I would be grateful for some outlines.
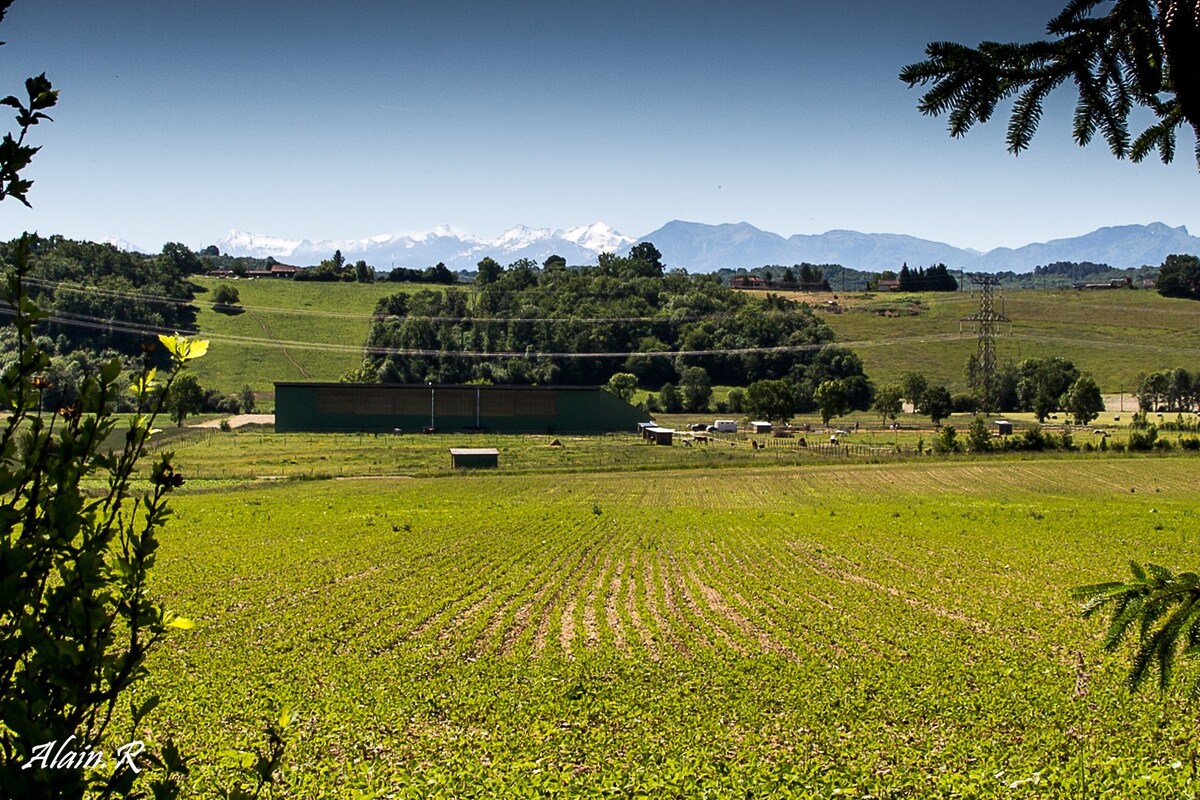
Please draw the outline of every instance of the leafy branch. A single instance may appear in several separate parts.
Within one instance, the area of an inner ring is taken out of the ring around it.
[[[1106,609],[1111,611],[1110,623],[1104,639],[1104,649],[1113,653],[1135,630],[1138,642],[1126,682],[1131,691],[1137,690],[1152,672],[1157,673],[1159,690],[1165,690],[1171,681],[1177,655],[1193,658],[1200,654],[1200,575],[1190,572],[1175,574],[1163,567],[1152,564],[1143,565],[1130,561],[1133,580],[1126,582],[1116,581],[1078,587],[1071,591],[1071,597],[1084,601],[1081,612],[1086,619]],[[1193,698],[1200,697],[1200,676],[1191,683],[1190,694]]]

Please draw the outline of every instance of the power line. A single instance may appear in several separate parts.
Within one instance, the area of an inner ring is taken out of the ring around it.
[[[942,342],[969,341],[977,337],[969,334],[920,334],[904,337],[826,342],[773,347],[713,348],[697,350],[673,351],[538,352],[534,351],[458,351],[435,349],[414,349],[360,346],[328,342],[274,339],[194,330],[184,331],[169,327],[110,320],[105,318],[57,311],[43,320],[57,324],[87,329],[147,336],[177,334],[245,346],[275,347],[350,354],[428,356],[438,356],[446,358],[624,358],[635,356],[675,358],[681,356],[763,354],[815,351],[827,346],[862,349]],[[1103,341],[1027,333],[1011,333],[1012,338],[1030,341],[1092,345],[1101,344],[1109,348],[1200,355],[1200,348],[1185,348],[1127,341]],[[0,304],[0,309],[11,310],[11,306]]]
[[[609,323],[643,322],[672,323],[729,319],[729,313],[718,314],[671,316],[579,317],[472,317],[403,315],[402,319],[436,322],[456,322],[469,321],[475,323],[494,322],[555,323]],[[124,291],[102,287],[86,286],[67,281],[52,281],[27,277],[24,282],[35,287],[50,290],[60,289],[81,294],[120,299],[125,299],[179,307],[200,306],[215,308],[227,308],[231,305],[216,302]],[[244,311],[361,320],[365,321],[383,319],[394,315],[361,313],[246,305],[238,303],[236,307]]]
[[[662,357],[763,354],[817,351],[826,346],[855,347],[891,346],[930,341],[951,341],[965,338],[954,334],[927,335],[883,340],[869,340],[842,342],[826,342],[781,346],[755,346],[736,348],[715,348],[675,351],[613,351],[591,352],[554,351],[461,351],[419,348],[396,348],[348,345],[338,343],[272,339],[197,331],[181,331],[168,327],[109,320],[89,315],[60,312],[46,317],[45,321],[73,327],[146,336],[178,334],[234,344],[311,350],[329,352],[381,355],[434,356],[450,358],[627,358],[633,356]]]

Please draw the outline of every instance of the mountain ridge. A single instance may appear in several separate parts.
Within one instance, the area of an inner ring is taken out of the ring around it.
[[[1171,227],[1161,222],[1102,227],[1085,234],[983,252],[899,233],[866,233],[838,228],[821,234],[794,234],[788,237],[761,229],[747,222],[712,224],[674,220],[637,239],[620,233],[602,222],[565,229],[536,228],[517,224],[490,241],[443,225],[423,233],[382,235],[356,240],[326,240],[290,239],[235,230],[215,243],[222,253],[313,264],[330,257],[336,249],[349,261],[363,259],[381,271],[397,266],[423,268],[440,262],[455,270],[472,270],[485,255],[506,263],[528,258],[540,263],[554,253],[572,264],[595,264],[600,252],[625,252],[637,242],[653,241],[669,268],[682,267],[694,272],[803,263],[834,264],[865,271],[897,270],[905,263],[915,267],[942,263],[951,268],[983,272],[1030,272],[1037,266],[1066,261],[1103,263],[1121,269],[1159,264],[1172,253],[1200,253],[1200,237],[1192,237],[1185,226]]]

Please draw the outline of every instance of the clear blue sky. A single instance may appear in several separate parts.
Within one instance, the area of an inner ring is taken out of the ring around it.
[[[80,238],[120,237],[152,250],[171,239],[199,247],[236,228],[284,237],[323,239],[423,231],[442,223],[488,238],[515,224],[555,228],[605,221],[625,234],[640,236],[675,218],[710,223],[743,221],[785,235],[834,229],[906,233],[982,250],[1080,234],[1105,225],[1161,221],[1200,233],[1200,182],[1186,131],[1175,164],[1117,162],[1100,143],[1081,150],[1069,138],[1072,97],[1064,94],[1048,110],[1031,150],[1015,159],[1003,150],[1003,118],[954,141],[945,133],[945,120],[922,117],[915,109],[919,94],[897,80],[900,68],[921,58],[928,40],[1036,39],[1064,0],[993,2],[597,2],[589,4],[518,0],[509,3],[259,0],[17,0],[0,29],[3,93],[18,92],[24,77],[44,71],[62,92],[54,123],[37,129],[31,212],[10,201],[0,208],[0,238],[31,230]]]

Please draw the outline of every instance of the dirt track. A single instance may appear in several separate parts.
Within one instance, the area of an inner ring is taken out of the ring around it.
[[[203,428],[219,428],[223,420],[227,421],[230,427],[235,428],[250,424],[265,424],[274,425],[275,418],[273,414],[239,414],[220,419],[207,420],[203,422],[198,423],[190,427]]]

